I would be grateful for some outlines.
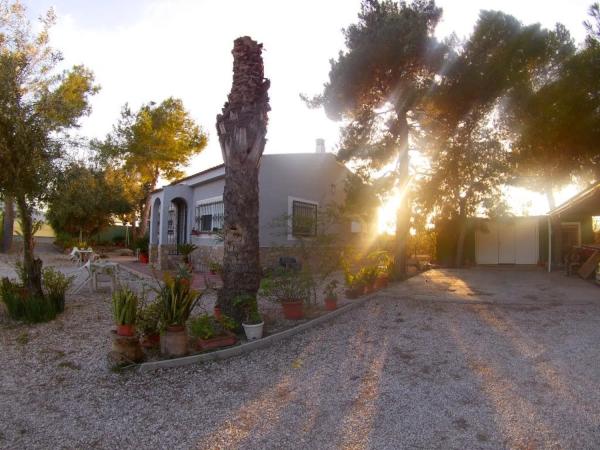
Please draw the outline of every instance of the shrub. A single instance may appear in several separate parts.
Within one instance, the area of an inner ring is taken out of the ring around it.
[[[57,315],[57,311],[53,303],[45,297],[30,296],[25,288],[18,284],[13,282],[7,278],[3,278],[0,284],[0,296],[2,301],[5,305],[9,315],[12,319],[32,323],[46,322],[54,319]]]
[[[112,307],[113,317],[117,325],[134,325],[136,322],[136,318],[138,299],[137,295],[128,288],[121,288],[112,295]]]
[[[272,272],[269,276],[264,277],[261,281],[260,288],[260,293],[272,301],[279,302],[290,300],[301,300],[304,302],[308,302],[313,294],[314,288],[314,281],[308,272],[288,270],[279,268]]]
[[[60,313],[64,311],[65,297],[66,292],[71,285],[74,278],[67,276],[51,267],[49,267],[45,269],[44,268],[42,280],[44,289],[48,299],[54,306],[57,313]]]
[[[136,322],[137,328],[141,333],[142,335],[149,336],[156,334],[160,331],[160,325],[162,310],[162,306],[159,301],[155,301],[138,309]]]
[[[227,331],[233,331],[239,326],[233,319],[223,314],[219,319],[204,313],[203,315],[193,318],[189,324],[189,330],[191,335],[204,340],[212,338],[223,334]]]

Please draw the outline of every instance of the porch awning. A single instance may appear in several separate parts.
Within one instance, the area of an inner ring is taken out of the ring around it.
[[[592,186],[576,195],[562,204],[550,211],[548,215],[553,217],[562,216],[600,216],[600,182],[596,182]]]

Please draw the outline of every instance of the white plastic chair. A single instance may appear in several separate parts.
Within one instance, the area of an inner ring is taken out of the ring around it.
[[[94,280],[93,277],[92,262],[88,260],[85,264],[75,271],[77,275],[73,284],[72,294],[77,294],[87,283],[89,292],[92,292],[94,286],[93,285]],[[82,281],[78,281],[81,277]]]
[[[78,264],[79,265],[81,261],[81,255],[80,255],[78,247],[73,247],[72,251],[70,252],[69,259],[73,262]]]

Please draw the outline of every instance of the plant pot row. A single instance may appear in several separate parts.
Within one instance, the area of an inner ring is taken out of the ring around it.
[[[389,280],[387,276],[379,276],[374,282],[364,285],[356,286],[348,288],[345,293],[347,298],[354,299],[364,295],[370,294],[380,289],[387,288],[389,284]]]

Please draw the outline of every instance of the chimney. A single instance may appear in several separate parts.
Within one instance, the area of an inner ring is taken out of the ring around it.
[[[319,139],[316,139],[316,153],[322,154],[326,153],[325,146],[325,140],[321,138],[317,138]]]

